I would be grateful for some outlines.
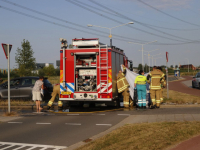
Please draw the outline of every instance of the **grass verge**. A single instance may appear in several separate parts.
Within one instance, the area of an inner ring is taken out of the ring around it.
[[[18,106],[29,105],[33,105],[36,103],[34,101],[28,100],[22,100],[24,99],[20,100],[12,100],[11,98],[10,105],[13,106]],[[0,100],[0,106],[8,106],[8,100]],[[44,103],[42,100],[41,104]]]
[[[174,103],[181,104],[190,103],[188,104],[192,103],[192,104],[196,103],[200,104],[200,97],[191,95],[189,94],[179,92],[171,90],[169,90],[169,96],[170,96],[168,100],[167,97],[167,91],[165,88],[163,91],[164,103]]]
[[[13,112],[8,113],[10,112],[6,112],[2,115],[7,117],[10,116],[16,116],[20,115],[16,112],[15,112],[11,111]]]
[[[154,123],[132,124],[128,124],[113,131],[107,135],[104,136],[77,149],[78,150],[115,150],[115,149],[122,150],[126,149],[127,150],[153,150],[164,149],[174,145],[180,142],[188,139],[196,135],[200,134],[200,122],[164,122],[160,123]]]

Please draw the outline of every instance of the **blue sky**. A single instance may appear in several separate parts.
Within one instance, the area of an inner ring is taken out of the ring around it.
[[[166,63],[165,56],[165,52],[169,51],[169,65],[187,64],[189,58],[189,62],[196,66],[200,66],[200,48],[199,50],[200,42],[200,17],[199,19],[200,11],[200,0],[113,0],[71,0],[58,0],[0,0],[0,43],[9,43],[13,45],[11,52],[11,68],[16,67],[15,58],[16,49],[21,47],[21,42],[25,39],[29,41],[32,47],[37,63],[56,63],[56,60],[59,60],[59,55],[60,45],[59,38],[66,38],[70,45],[72,38],[99,38],[101,42],[109,45],[109,30],[95,27],[87,27],[87,24],[91,24],[106,27],[112,27],[133,21],[134,25],[128,25],[112,29],[113,41],[113,45],[118,47],[124,50],[129,59],[133,60],[135,66],[141,63],[142,53],[137,50],[141,50],[141,45],[133,44],[129,44],[128,42],[140,43],[142,44],[157,40],[157,42],[152,44],[144,45],[144,50],[148,51],[160,49],[149,54],[156,55],[162,53],[156,57],[163,57],[156,60],[156,65],[163,65]],[[7,62],[3,50],[1,50],[0,55],[0,68],[7,68]],[[144,56],[145,63],[148,63],[147,56]]]

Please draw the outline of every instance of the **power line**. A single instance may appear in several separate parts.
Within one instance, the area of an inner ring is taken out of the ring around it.
[[[48,23],[59,26],[65,28],[73,30],[78,31],[89,34],[94,35],[100,36],[101,37],[105,37],[103,38],[108,37],[103,35],[102,35],[90,32],[89,32],[75,28],[64,25],[54,22],[44,19],[37,17],[21,12],[5,7],[0,5],[0,8],[4,9],[8,11],[12,11],[11,12],[15,13],[31,18],[42,21]],[[180,45],[194,43],[196,42],[184,42],[182,43],[158,43],[154,45]],[[118,38],[112,38],[119,41],[129,42],[130,41],[123,38],[122,39]]]
[[[104,8],[105,9],[106,8],[108,11],[104,11],[103,10],[96,7],[94,8],[97,10],[99,10],[110,14],[115,16],[120,17],[120,13],[112,10],[111,8],[106,7],[106,6],[94,1],[95,0],[88,0],[91,2],[95,4]],[[189,31],[200,30],[198,29],[184,29],[170,28],[158,26],[145,23],[139,22],[142,24],[147,25],[153,27],[164,29],[169,30],[185,31]],[[108,12],[109,11],[112,11],[113,13]],[[88,6],[90,5],[86,4],[84,4]]]
[[[79,27],[89,30],[95,31],[101,33],[108,34],[107,32],[103,32],[99,30],[91,28],[89,28],[85,26],[80,25],[76,23],[71,22],[63,19],[61,19],[57,17],[53,16],[37,11],[21,5],[5,0],[0,0],[2,1],[15,6],[29,11],[36,13],[40,15],[42,15],[46,17],[52,18],[53,19],[66,23]],[[131,40],[142,42],[147,42],[147,41],[135,39],[126,37],[119,35],[113,34],[113,35],[121,38],[125,38]]]
[[[122,17],[120,18],[131,20],[138,23],[139,24],[151,29],[156,31],[159,32],[160,32],[169,36],[175,37],[181,39],[188,41],[194,41],[189,39],[179,37],[175,35],[170,34],[159,30],[148,26],[148,24],[145,24],[140,22],[128,17],[121,14],[115,11],[110,8],[106,7],[106,6],[92,0],[88,0],[95,4],[99,6],[104,8],[105,9],[106,9],[119,15],[120,16]],[[76,1],[78,0],[74,0]]]
[[[65,0],[67,1],[82,8],[87,10],[91,12],[101,16],[102,17],[106,18],[115,22],[122,24],[123,23],[119,21],[104,15],[95,11],[91,9],[86,7],[79,4],[80,2],[81,4],[80,0],[79,3],[78,3],[73,2],[76,0],[73,1],[69,0]],[[138,30],[142,32],[147,33],[151,35],[152,35],[166,39],[172,40],[173,41],[184,42],[186,41],[183,41],[175,39],[170,38],[163,36],[150,32],[134,27],[130,26],[127,25],[127,27]]]
[[[141,0],[138,0],[138,1],[147,6],[157,11],[170,17],[180,21],[191,25],[200,27],[200,25],[199,25],[192,23],[189,22],[176,17],[162,11],[146,3]]]

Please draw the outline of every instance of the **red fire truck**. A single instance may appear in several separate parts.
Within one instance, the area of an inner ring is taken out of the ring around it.
[[[60,96],[59,100],[63,101],[74,102],[86,102],[90,103],[92,102],[111,103],[118,104],[119,101],[117,87],[117,82],[116,78],[118,73],[121,68],[121,63],[128,67],[128,59],[125,55],[123,50],[115,47],[114,46],[110,47],[104,44],[100,43],[98,38],[88,39],[81,38],[83,39],[72,39],[72,43],[73,47],[72,49],[67,49],[66,42],[66,40],[60,39],[62,44],[61,43],[60,58]]]

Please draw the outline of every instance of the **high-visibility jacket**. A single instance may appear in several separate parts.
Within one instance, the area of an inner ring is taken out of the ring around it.
[[[118,73],[117,80],[117,85],[118,93],[120,93],[124,91],[125,89],[129,87],[129,85],[126,79],[124,74],[122,73]]]
[[[146,85],[147,78],[145,77],[147,76],[139,75],[138,75],[135,80],[135,83],[139,85]]]
[[[161,82],[165,75],[163,72],[156,69],[152,71],[151,71],[149,75],[150,75],[151,78],[150,87],[151,90],[157,90],[161,89]]]

